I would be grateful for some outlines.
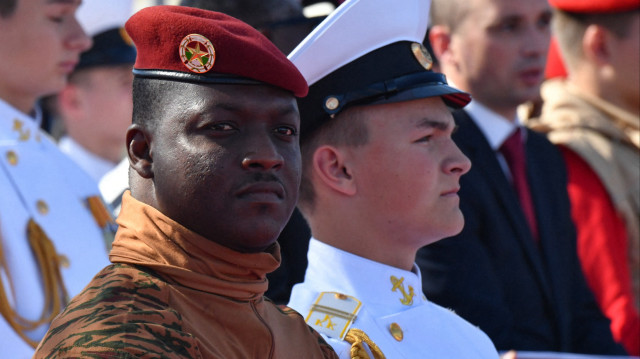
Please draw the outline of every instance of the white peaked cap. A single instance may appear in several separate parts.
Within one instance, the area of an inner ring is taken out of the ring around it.
[[[409,41],[422,43],[426,34],[428,23],[431,0],[347,0],[336,9],[293,50],[288,57],[298,68],[310,86],[336,69],[374,50],[389,44],[400,41]]]
[[[133,7],[132,0],[83,0],[77,12],[77,18],[83,28],[88,35],[92,37],[107,30],[118,28],[122,28],[127,20],[133,14]]]
[[[431,0],[347,0],[332,13],[293,50],[289,58],[298,68],[310,86],[308,96],[298,99],[301,122],[300,133],[301,142],[347,107],[399,102],[432,97],[441,97],[445,104],[453,109],[463,108],[470,100],[470,95],[448,85],[444,75],[431,71],[432,58],[422,43],[426,34]]]

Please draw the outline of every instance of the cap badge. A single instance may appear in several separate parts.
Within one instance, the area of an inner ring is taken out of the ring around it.
[[[433,66],[433,60],[427,50],[422,44],[418,43],[412,43],[411,49],[417,61],[427,70],[431,70]]]
[[[215,50],[211,42],[204,36],[197,34],[190,34],[183,38],[179,47],[179,54],[183,64],[191,71],[197,73],[205,73],[211,69],[215,63],[216,55]]]

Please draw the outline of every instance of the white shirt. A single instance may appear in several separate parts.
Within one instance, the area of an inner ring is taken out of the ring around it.
[[[37,320],[43,308],[45,299],[38,266],[33,256],[27,237],[27,224],[31,218],[40,226],[53,243],[58,254],[66,256],[69,265],[60,269],[64,284],[70,296],[78,294],[97,272],[109,264],[105,234],[88,208],[87,197],[99,196],[96,183],[57,148],[55,142],[40,130],[37,122],[0,99],[0,238],[8,268],[0,268],[0,272],[10,304],[19,314],[30,320]],[[1,356],[8,358],[31,358],[34,351],[16,335],[4,318],[0,317],[0,340]],[[46,324],[29,334],[32,339],[39,340],[47,330]],[[10,273],[14,288],[9,288],[7,279]]]
[[[351,327],[363,330],[373,342],[377,345],[388,359],[400,358],[469,359],[498,359],[498,353],[487,335],[451,311],[428,301],[422,293],[421,276],[418,267],[414,265],[413,271],[406,271],[366,259],[338,249],[312,238],[309,246],[308,259],[309,265],[307,269],[304,282],[294,286],[290,300],[288,305],[302,314],[306,319],[321,292],[337,292],[354,297],[363,303]],[[338,338],[330,338],[323,334],[341,358],[349,358],[350,344]],[[389,329],[393,323],[400,328],[403,334],[402,342],[395,339]]]
[[[105,174],[117,165],[112,162],[107,160],[89,151],[69,136],[63,136],[58,143],[60,150],[67,155],[97,183],[98,183]]]
[[[499,150],[505,140],[519,127],[523,127],[521,121],[517,115],[513,122],[498,114],[480,103],[476,101],[472,101],[463,109],[465,109],[484,135],[489,144],[496,154],[499,163],[503,171],[509,180],[511,180],[511,174],[507,163],[503,156]],[[524,141],[526,141],[526,131],[521,131]]]
[[[105,200],[111,207],[116,218],[119,213],[121,208],[122,194],[129,188],[129,180],[128,173],[130,165],[128,157],[126,157],[118,163],[115,167],[104,175],[99,182],[99,188],[102,195]]]

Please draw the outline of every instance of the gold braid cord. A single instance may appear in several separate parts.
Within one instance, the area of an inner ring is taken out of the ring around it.
[[[367,344],[369,348],[375,359],[386,359],[385,355],[382,352],[378,346],[369,338],[365,332],[359,329],[352,328],[348,332],[345,337],[345,341],[351,344],[351,359],[371,359],[368,354],[365,348],[364,349],[364,344]]]
[[[38,343],[27,336],[26,333],[35,329],[44,324],[50,323],[56,315],[60,313],[68,297],[60,272],[60,261],[53,244],[39,225],[31,218],[28,223],[27,232],[27,236],[33,253],[40,269],[40,275],[44,284],[45,298],[45,304],[39,319],[35,321],[26,319],[19,315],[10,305],[5,288],[6,288],[0,275],[0,312],[5,319],[20,337],[24,339],[28,344],[35,348]],[[9,281],[9,286],[14,293],[14,289],[2,246],[2,242],[0,240],[0,266],[4,271]]]

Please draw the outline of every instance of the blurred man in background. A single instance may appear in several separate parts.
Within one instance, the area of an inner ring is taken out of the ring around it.
[[[101,199],[95,182],[80,168],[57,148],[57,144],[40,129],[41,113],[36,105],[38,98],[56,93],[66,85],[67,78],[79,61],[80,54],[91,46],[91,40],[83,31],[75,16],[80,1],[58,0],[8,0],[0,2],[0,299],[0,355],[7,358],[31,358],[35,347],[46,331],[52,319],[62,310],[70,296],[77,294],[90,280],[93,272],[107,264],[107,249],[113,238],[113,222]]]
[[[640,0],[607,1],[589,0],[552,0],[554,31],[568,76],[546,81],[542,87],[543,107],[541,117],[531,124],[534,129],[546,132],[551,141],[559,145],[568,169],[569,191],[573,219],[576,223],[578,242],[578,252],[587,281],[603,311],[611,321],[611,329],[616,340],[624,345],[629,354],[640,356],[640,77]]]
[[[525,128],[517,116],[517,106],[538,96],[543,77],[550,37],[551,8],[545,0],[433,0],[430,40],[443,72],[454,85],[472,94],[473,100],[464,110],[453,113],[459,127],[453,138],[474,166],[461,180],[460,202],[466,225],[460,234],[425,247],[418,254],[417,261],[423,272],[424,293],[434,302],[450,308],[489,335],[499,350],[520,350],[620,354],[625,353],[612,339],[608,321],[601,313],[584,279],[576,252],[576,238],[566,186],[566,171],[560,152],[544,136]]]
[[[69,156],[97,182],[124,158],[125,152],[124,136],[127,128],[131,123],[132,105],[131,95],[133,78],[132,69],[136,54],[134,46],[123,28],[125,21],[132,13],[131,0],[104,1],[100,0],[85,0],[78,10],[78,19],[93,40],[93,46],[81,55],[80,61],[76,69],[69,77],[69,82],[56,97],[56,108],[66,133],[59,141],[60,149]]]

